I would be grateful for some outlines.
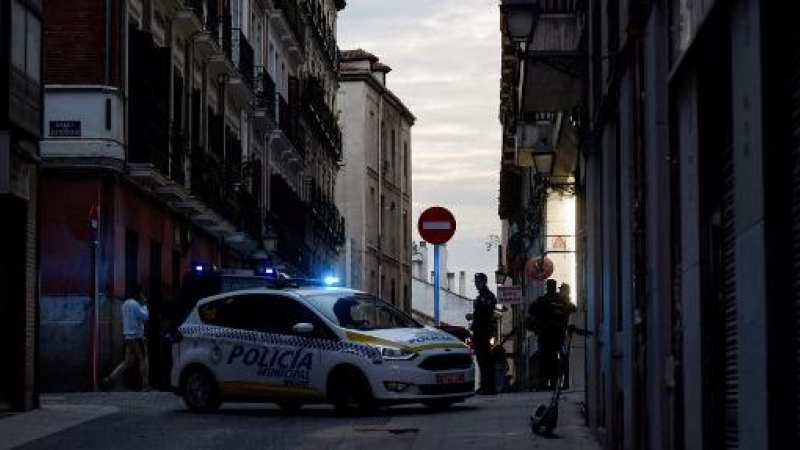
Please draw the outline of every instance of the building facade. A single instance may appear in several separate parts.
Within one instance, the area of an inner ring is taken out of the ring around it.
[[[152,385],[166,388],[170,354],[161,337],[175,315],[181,279],[194,261],[225,267],[251,268],[252,259],[269,250],[269,256],[283,271],[309,277],[317,267],[335,263],[336,239],[320,240],[319,235],[343,234],[343,223],[334,209],[319,220],[320,195],[313,188],[334,163],[318,156],[323,145],[310,117],[318,117],[335,102],[336,83],[323,84],[326,102],[319,103],[316,90],[306,82],[316,65],[325,63],[327,80],[335,80],[335,16],[345,1],[195,0],[190,1],[134,0],[119,2],[88,1],[46,2],[45,138],[43,142],[42,211],[42,352],[40,361],[45,372],[59,375],[42,377],[45,389],[78,390],[89,388],[121,358],[120,303],[133,286],[140,283],[148,294],[151,317],[148,326]],[[268,248],[267,236],[277,236],[277,249]]]
[[[798,212],[798,111],[800,94],[796,14],[773,3],[743,0],[723,1],[602,1],[586,2],[537,2],[538,22],[526,58],[560,69],[562,76],[538,80],[543,89],[555,89],[576,78],[581,86],[573,119],[577,126],[580,152],[577,159],[579,295],[586,304],[586,326],[596,334],[587,341],[587,419],[607,448],[690,449],[783,448],[798,440],[800,427],[798,340]],[[578,25],[574,52],[558,55],[536,46],[550,29],[550,12],[571,15]],[[520,89],[542,101],[541,108],[560,108],[523,83]],[[521,59],[509,53],[510,62]]]
[[[4,231],[0,237],[0,279],[4,292],[0,299],[0,341],[4,343],[4,350],[0,352],[0,411],[11,410],[16,411],[25,410],[38,406],[38,368],[36,363],[38,335],[37,284],[39,265],[38,223],[39,193],[39,161],[42,109],[42,34],[43,14],[42,1],[13,0],[0,4],[0,69],[0,170],[0,210],[4,212]]]
[[[408,312],[411,312],[411,260],[412,256],[411,225],[412,180],[411,173],[411,131],[415,118],[402,102],[387,88],[386,75],[391,69],[380,62],[376,56],[362,50],[342,51],[339,95],[340,121],[344,135],[344,165],[339,175],[336,201],[344,209],[348,224],[346,245],[342,256],[345,284],[376,295]]]

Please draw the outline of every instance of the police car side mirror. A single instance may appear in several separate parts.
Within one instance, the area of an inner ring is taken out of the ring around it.
[[[298,323],[293,326],[292,330],[295,334],[306,335],[312,334],[314,331],[314,326],[309,323]]]

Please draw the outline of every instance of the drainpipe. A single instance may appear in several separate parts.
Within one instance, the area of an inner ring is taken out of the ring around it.
[[[378,250],[378,274],[377,282],[378,286],[377,293],[377,298],[382,299],[383,256],[382,241],[382,214],[383,208],[382,195],[383,173],[383,162],[382,158],[383,144],[383,105],[384,101],[383,94],[383,90],[381,90],[381,96],[379,101],[378,124],[378,192],[377,200],[378,204],[377,212],[378,224],[377,246]]]
[[[111,41],[111,9],[110,0],[104,0],[104,18],[105,22],[104,33],[104,44],[105,48],[104,67],[104,84],[109,87],[110,83],[110,63]],[[128,22],[122,22],[125,24]]]
[[[635,408],[634,414],[639,417],[640,425],[646,423],[647,408],[644,402],[646,395],[645,385],[647,377],[645,372],[646,357],[639,355],[646,351],[646,266],[646,188],[644,182],[644,159],[645,151],[642,96],[642,42],[641,29],[637,27],[630,30],[630,37],[634,73],[633,82],[632,108],[634,115],[634,120],[632,125],[634,150],[632,160],[632,178],[634,203],[633,208],[633,240],[632,245],[634,253],[632,262],[634,306],[633,328],[634,360],[634,379],[635,387],[633,395]],[[646,443],[648,438],[646,427],[636,426],[636,444]]]

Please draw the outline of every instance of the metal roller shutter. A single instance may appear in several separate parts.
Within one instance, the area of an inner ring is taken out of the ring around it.
[[[791,195],[792,201],[790,207],[791,232],[792,284],[791,289],[793,305],[794,321],[793,333],[794,365],[794,387],[800,386],[800,48],[795,47],[793,52],[789,57],[790,62],[789,79],[789,104],[791,132]],[[796,398],[793,404],[793,413],[796,433],[795,442],[800,442],[800,389],[794,388]]]

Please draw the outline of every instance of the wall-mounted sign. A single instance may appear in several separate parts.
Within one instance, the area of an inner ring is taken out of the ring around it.
[[[497,299],[498,303],[503,304],[520,304],[522,297],[522,286],[498,286],[497,291]]]
[[[64,121],[49,121],[49,135],[52,137],[81,137],[81,121]]]

